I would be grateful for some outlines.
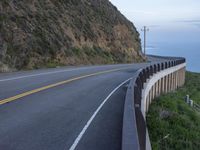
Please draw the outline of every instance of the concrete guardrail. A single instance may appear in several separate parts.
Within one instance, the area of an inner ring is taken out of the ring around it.
[[[123,128],[122,135],[122,150],[151,150],[151,146],[147,128],[146,123],[146,114],[153,99],[161,95],[175,90],[180,87],[184,85],[185,79],[185,75],[186,63],[185,58],[181,58],[165,57],[166,61],[162,61],[155,63],[150,63],[148,66],[137,71],[131,81],[127,90],[124,108]]]

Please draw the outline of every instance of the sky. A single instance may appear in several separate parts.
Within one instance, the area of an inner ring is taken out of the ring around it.
[[[141,26],[145,25],[150,26],[155,26],[164,25],[176,22],[176,23],[180,22],[179,23],[183,22],[191,25],[192,24],[195,26],[200,28],[200,0],[109,0],[116,6],[117,6],[120,11],[129,19],[134,22],[136,26]]]
[[[171,36],[171,41],[175,39],[181,41],[183,41],[184,36],[182,35],[187,35],[192,38],[186,40],[191,40],[191,42],[199,42],[200,36],[200,0],[110,0],[121,12],[123,14],[131,21],[132,21],[137,28],[137,29],[141,34],[141,29],[144,25],[149,27],[151,32],[149,33],[151,38],[148,40],[153,41],[157,40],[165,42],[168,37]],[[155,37],[159,37],[159,39]]]
[[[147,53],[152,54],[172,56],[182,56],[188,58],[188,69],[193,71],[200,72],[200,0],[110,0],[120,11],[123,15],[133,22],[137,29],[140,34],[140,37],[143,44],[143,34],[141,30],[143,26],[148,26],[149,30],[147,34]]]

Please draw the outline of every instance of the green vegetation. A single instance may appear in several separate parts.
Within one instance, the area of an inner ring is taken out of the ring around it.
[[[0,5],[2,9],[0,17],[0,26],[2,46],[0,50],[0,71],[3,69],[2,66],[6,66],[11,70],[34,69],[44,67],[53,67],[59,65],[72,65],[95,64],[124,63],[144,61],[142,54],[140,53],[141,45],[139,34],[132,23],[125,18],[109,1],[87,0],[34,0],[36,1],[28,0],[13,1],[11,0],[1,0]]]
[[[99,62],[102,63],[102,62],[106,64],[109,63],[117,63],[117,61],[115,57],[112,53],[105,50],[99,47],[94,46],[93,48],[85,47],[81,48],[83,49],[77,48],[73,48],[70,53],[71,53],[71,55],[80,58],[78,59],[82,59],[86,58],[86,59],[91,61],[91,63]],[[98,58],[98,61],[97,60]]]
[[[191,98],[195,103],[200,104],[200,74],[196,73],[186,72],[186,85],[175,92],[171,93],[161,96],[154,101],[150,106],[150,110],[147,116],[147,122],[150,138],[152,145],[152,150],[171,150],[169,149],[178,150],[200,150],[200,113],[193,108],[190,107],[184,100],[185,95],[189,94]]]

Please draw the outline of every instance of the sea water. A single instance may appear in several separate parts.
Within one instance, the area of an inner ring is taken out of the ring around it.
[[[198,44],[192,43],[187,43],[187,45],[175,44],[168,44],[158,43],[157,42],[156,47],[147,47],[147,50],[146,50],[148,54],[151,54],[165,56],[173,56],[184,57],[186,58],[187,68],[188,71],[197,72],[199,72],[200,74],[200,46]]]
[[[184,57],[186,58],[187,66],[187,70],[190,71],[195,72],[199,72],[200,74],[200,28],[193,26],[181,27],[179,26],[178,28],[176,27],[171,28],[167,29],[168,28],[162,29],[164,28],[156,29],[151,29],[147,34],[147,45],[146,52],[147,54],[151,54],[165,56],[173,56]],[[141,33],[141,39],[143,39],[142,32]]]

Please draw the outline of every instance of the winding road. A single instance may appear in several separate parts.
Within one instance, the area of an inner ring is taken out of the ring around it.
[[[121,149],[121,140],[123,117],[123,109],[127,86],[129,81],[137,70],[147,65],[149,63],[142,63],[138,64],[105,65],[101,66],[65,67],[51,69],[45,69],[29,71],[24,71],[12,73],[4,73],[0,74],[0,150],[75,150],[116,150]]]

